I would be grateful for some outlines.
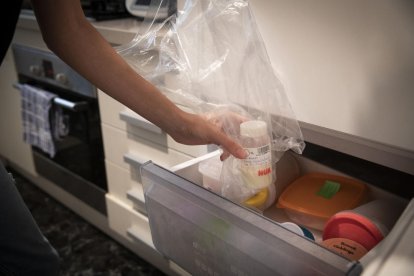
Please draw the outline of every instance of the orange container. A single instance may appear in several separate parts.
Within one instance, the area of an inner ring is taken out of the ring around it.
[[[367,188],[365,184],[359,181],[349,178],[340,176],[321,173],[309,173],[297,179],[286,188],[280,196],[277,203],[277,208],[283,208],[290,219],[298,224],[320,230],[323,230],[324,225],[331,216],[341,211],[355,208],[363,202],[366,196]]]

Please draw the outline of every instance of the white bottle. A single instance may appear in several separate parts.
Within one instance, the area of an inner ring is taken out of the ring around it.
[[[267,124],[263,121],[253,120],[251,121],[243,122],[240,126],[241,144],[248,154],[246,158],[241,160],[241,174],[246,185],[251,188],[256,189],[262,189],[267,187],[272,184],[272,169],[271,140],[267,130]]]

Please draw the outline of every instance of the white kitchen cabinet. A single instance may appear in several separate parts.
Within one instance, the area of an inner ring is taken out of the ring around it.
[[[166,167],[171,167],[207,153],[207,146],[189,146],[177,143],[168,135],[159,128],[101,91],[98,91],[102,130],[104,143],[106,174],[107,172],[108,191],[106,198],[108,223],[110,228],[130,243],[132,248],[136,244],[145,244],[147,250],[136,253],[155,263],[160,263],[169,268],[169,273],[186,274],[177,265],[157,253],[153,244],[145,207],[143,188],[141,183],[140,170],[141,165],[151,160]]]
[[[273,67],[284,85],[294,111],[300,121],[350,134],[370,140],[394,146],[413,152],[414,148],[414,110],[412,106],[414,99],[413,87],[414,83],[414,59],[414,10],[412,1],[377,1],[373,0],[357,1],[313,1],[309,2],[276,0],[249,0],[250,5]]]
[[[108,191],[111,196],[114,196],[126,204],[131,206],[132,202],[127,194],[142,195],[138,198],[143,199],[142,187],[140,183],[139,166],[147,161],[152,160],[166,167],[170,167],[207,153],[207,146],[189,146],[177,143],[168,135],[159,128],[110,97],[101,91],[99,91],[99,101],[103,134],[106,166],[108,182]],[[134,200],[137,209],[142,211],[143,200],[141,203]]]
[[[107,170],[109,182],[109,192],[107,196],[109,226],[132,243],[144,243],[166,260],[180,274],[191,273],[195,275],[226,275],[230,274],[243,275],[294,275],[298,274],[333,275],[372,275],[373,265],[381,256],[377,253],[384,244],[395,244],[395,230],[378,246],[358,262],[351,261],[319,245],[280,226],[277,222],[289,220],[284,213],[271,208],[265,211],[263,216],[227,200],[200,187],[201,177],[197,169],[198,163],[210,155],[201,155],[207,151],[183,147],[170,142],[159,129],[133,114],[130,110],[117,106],[117,113],[104,115],[103,128],[107,154]],[[304,124],[305,139],[330,150],[339,148],[345,155],[369,160],[383,166],[392,160],[392,167],[387,169],[400,169],[404,173],[412,160],[407,152],[350,135]],[[279,163],[277,194],[296,177],[307,172],[318,171],[342,175],[347,175],[347,171],[341,171],[341,166],[328,166],[305,157],[288,152]],[[373,198],[385,198],[400,201],[405,200],[376,186],[379,183],[371,182],[369,195]],[[409,224],[413,217],[411,203],[394,229],[400,229]],[[412,239],[413,232],[399,230],[404,239]],[[226,235],[217,230],[217,224],[219,229],[226,228]],[[102,103],[108,106],[116,106],[116,103]],[[356,164],[345,164],[355,170]],[[321,233],[315,232],[315,236],[320,239]],[[407,182],[408,191],[413,183]],[[328,159],[332,157],[328,153],[324,158]],[[296,162],[284,162],[293,158]],[[393,183],[401,187],[402,183]],[[392,186],[388,182],[387,189]],[[393,266],[392,260],[388,265]],[[388,255],[381,258],[386,259]]]

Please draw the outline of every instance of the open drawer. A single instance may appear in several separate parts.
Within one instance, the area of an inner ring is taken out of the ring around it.
[[[352,261],[322,246],[317,242],[321,237],[317,232],[315,241],[295,233],[282,226],[279,222],[288,220],[281,210],[273,210],[277,207],[269,207],[263,214],[234,203],[200,186],[202,177],[198,171],[198,163],[213,156],[214,152],[166,170],[151,162],[144,164],[141,169],[146,205],[153,243],[160,253],[194,275],[360,275],[379,253],[373,249],[359,261]],[[309,171],[318,171],[336,174],[340,173],[304,157],[286,153],[277,170],[279,191],[299,174],[303,174]],[[414,207],[412,203],[397,222],[399,234],[393,234],[394,230],[379,244],[383,247],[395,242],[397,238],[411,240],[414,233],[401,231],[403,225],[410,224],[414,216]],[[370,187],[372,197],[396,200],[407,204],[409,200],[404,200],[377,188]],[[292,166],[290,173],[287,167]],[[295,163],[299,165],[299,171],[296,167]]]

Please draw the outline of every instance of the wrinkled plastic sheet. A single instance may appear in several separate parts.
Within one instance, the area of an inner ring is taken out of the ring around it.
[[[285,151],[292,150],[301,154],[305,146],[300,128],[285,92],[283,85],[272,67],[253,15],[249,1],[243,0],[187,0],[182,8],[162,22],[157,22],[152,19],[166,0],[152,0],[148,13],[148,18],[143,21],[140,30],[132,41],[116,48],[117,52],[142,76],[152,83],[171,100],[190,109],[195,113],[220,118],[225,132],[236,140],[240,142],[239,129],[240,122],[227,114],[236,114],[248,120],[261,120],[266,122],[271,139],[272,161],[275,165]],[[223,195],[240,203],[257,192],[245,185],[240,175],[240,160],[230,157],[224,161],[221,177]],[[275,168],[273,168],[273,178],[276,179]]]

